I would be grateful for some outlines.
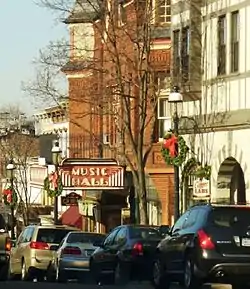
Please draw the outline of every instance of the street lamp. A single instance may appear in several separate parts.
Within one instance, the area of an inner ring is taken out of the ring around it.
[[[178,136],[179,132],[179,123],[180,119],[179,114],[181,112],[179,108],[179,105],[183,103],[183,97],[181,93],[179,91],[179,87],[175,86],[174,86],[173,90],[169,95],[168,101],[172,107],[171,108],[171,109],[173,113],[173,129],[176,136]],[[179,183],[180,182],[179,177],[179,166],[175,165],[174,166],[174,221],[176,222],[179,217],[180,211],[179,207],[180,205]],[[178,154],[178,146],[176,149]]]
[[[59,145],[59,141],[58,140],[54,140],[53,143],[51,151],[52,155],[52,161],[55,167],[55,174],[56,172],[58,176],[58,171],[59,161],[60,161],[59,159],[61,155],[61,149]],[[58,223],[58,196],[55,196],[54,199],[54,224],[57,225]]]
[[[12,159],[11,159],[9,163],[7,164],[6,168],[10,173],[10,183],[12,195],[12,200],[13,202],[14,192],[14,172],[15,166]],[[15,238],[15,218],[14,214],[15,204],[12,202],[11,206],[10,204],[11,216],[11,239],[14,240]]]

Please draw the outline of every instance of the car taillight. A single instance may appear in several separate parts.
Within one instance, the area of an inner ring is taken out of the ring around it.
[[[8,238],[7,237],[5,247],[6,251],[10,251],[12,246],[11,240]]]
[[[69,247],[65,247],[62,251],[62,254],[65,255],[81,255],[81,250],[77,247],[73,247],[67,246]]]
[[[210,250],[215,248],[215,246],[211,239],[211,237],[206,234],[203,230],[199,230],[197,233],[198,237],[198,240],[200,248],[205,249],[206,249]]]
[[[132,250],[132,255],[135,256],[139,256],[143,255],[143,245],[140,243],[135,243]]]
[[[49,250],[49,245],[47,243],[43,242],[37,242],[33,241],[30,243],[30,247],[31,249],[44,250]]]

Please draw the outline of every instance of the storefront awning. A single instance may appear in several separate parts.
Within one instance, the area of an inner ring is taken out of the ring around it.
[[[82,217],[79,213],[79,211],[78,206],[71,206],[62,214],[61,219],[61,221],[63,225],[67,225],[76,227],[82,229]]]

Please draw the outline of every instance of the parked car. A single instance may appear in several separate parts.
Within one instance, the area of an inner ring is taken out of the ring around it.
[[[228,282],[245,289],[247,284],[250,280],[250,207],[246,206],[237,206],[215,205],[209,204],[207,205],[198,205],[193,207],[184,213],[175,224],[166,237],[159,243],[153,268],[153,283],[156,289],[169,288],[172,281],[179,282],[187,289],[196,289],[201,287],[203,283],[208,281],[217,282]]]
[[[26,227],[19,236],[15,245],[11,248],[9,267],[9,278],[11,279],[20,277],[23,280],[31,280],[35,278],[43,278],[50,263],[53,257],[53,252],[50,248],[54,245],[58,245],[68,232],[73,231],[78,229],[74,227],[62,226],[53,226],[55,225],[47,226],[31,225]]]
[[[47,280],[50,281],[66,282],[70,278],[74,278],[82,280],[85,277],[83,273],[89,271],[89,260],[92,254],[96,248],[93,244],[98,243],[102,243],[105,237],[105,234],[82,232],[69,232],[65,237],[58,246],[53,246],[52,249],[56,250],[52,261],[48,268],[47,275]]]
[[[142,279],[147,278],[152,271],[152,264],[153,258],[157,245],[162,238],[160,232],[153,227],[140,225],[125,225],[114,228],[106,238],[103,243],[94,244],[98,247],[91,257],[90,260],[90,267],[92,275],[98,284],[106,274],[112,277],[115,284],[125,284],[131,279],[138,278]]]
[[[6,277],[8,270],[9,257],[11,248],[11,242],[8,231],[8,226],[5,221],[4,217],[0,214],[0,278],[2,281]]]

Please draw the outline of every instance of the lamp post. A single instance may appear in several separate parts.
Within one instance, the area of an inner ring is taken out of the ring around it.
[[[55,171],[58,175],[58,172],[59,158],[61,154],[61,149],[59,145],[59,141],[58,140],[54,140],[53,143],[51,151],[52,155],[52,161],[55,167]],[[54,199],[54,224],[57,225],[58,223],[58,196],[55,196]]]
[[[8,163],[6,168],[10,173],[10,183],[12,195],[12,199],[13,198],[14,192],[14,172],[15,166],[12,159],[11,159],[9,163]],[[14,212],[15,206],[13,202],[10,206],[11,214],[11,239],[14,240],[15,238],[15,217]]]
[[[179,124],[180,118],[178,113],[180,113],[179,109],[178,108],[178,104],[182,104],[183,102],[183,97],[181,93],[179,92],[179,88],[176,86],[174,86],[173,90],[169,95],[168,102],[174,107],[170,109],[173,111],[173,116],[172,114],[173,120],[173,129],[177,137],[179,133]],[[180,213],[180,203],[179,184],[180,180],[179,179],[179,166],[175,165],[174,166],[174,221],[176,222],[179,217]],[[178,146],[176,149],[178,154]]]

